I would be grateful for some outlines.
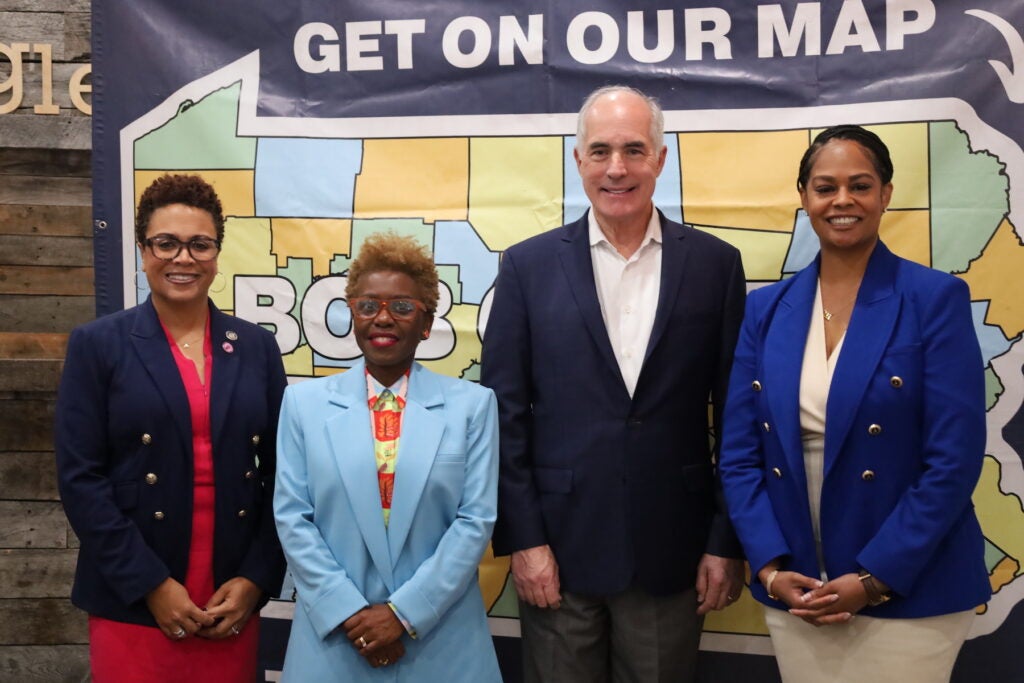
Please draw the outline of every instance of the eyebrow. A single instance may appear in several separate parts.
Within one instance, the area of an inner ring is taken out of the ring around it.
[[[641,140],[631,141],[621,146],[626,149],[646,149],[648,145],[645,141]],[[587,148],[590,150],[603,149],[611,148],[613,144],[606,142],[600,141],[596,141],[589,144]]]
[[[859,180],[864,178],[868,178],[873,180],[877,178],[874,173],[865,172],[849,176],[849,180]],[[819,174],[811,177],[810,181],[830,181],[834,182],[836,180],[835,176],[824,174]]]

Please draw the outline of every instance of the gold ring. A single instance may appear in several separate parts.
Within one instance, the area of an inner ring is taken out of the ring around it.
[[[385,657],[379,660],[380,664],[385,666],[389,664],[389,658]]]

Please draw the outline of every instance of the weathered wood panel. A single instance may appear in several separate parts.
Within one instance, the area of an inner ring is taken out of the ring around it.
[[[0,451],[53,451],[52,431],[55,399],[14,399],[0,401]]]
[[[12,333],[0,332],[0,358],[9,359],[62,359],[66,353],[68,333]]]
[[[16,549],[57,548],[64,550],[68,548],[68,519],[59,503],[43,501],[0,501],[0,519],[4,519],[4,524],[0,529],[0,548]],[[13,584],[6,580],[21,570],[11,565],[32,567],[41,561],[35,555],[29,556],[7,555],[0,551],[0,586],[4,586],[4,596],[12,598],[52,598],[68,594],[66,586],[61,593],[34,595],[11,595],[6,592]],[[41,557],[56,557],[52,552],[42,551]],[[67,560],[54,560],[62,563]]]
[[[91,51],[90,44],[90,15],[86,12],[68,12],[63,8],[57,12],[34,11],[0,11],[0,24],[3,28],[3,41],[7,42],[48,44],[52,46],[52,61],[59,62],[88,59]],[[39,61],[40,55],[34,53],[21,56],[24,62]]]
[[[45,360],[8,359],[0,357],[0,392],[44,392],[51,393],[55,391],[59,382],[62,365],[62,361],[54,359]]]
[[[41,598],[37,599],[0,599],[0,644],[9,645],[48,645],[83,644],[88,642],[87,616],[80,610],[76,608],[65,598]]]
[[[64,53],[62,59],[54,58],[58,61],[87,61],[91,56],[91,14],[87,12],[75,12],[64,8]]]
[[[0,175],[19,175],[64,177],[71,176],[87,178],[91,176],[91,152],[86,150],[58,150],[42,148],[22,148],[18,149],[8,148],[0,148]]]
[[[62,236],[81,236],[92,236],[91,205],[77,206],[21,205],[0,205],[0,234],[28,234]]]
[[[13,112],[10,114],[0,115],[0,139],[6,147],[17,148],[38,148],[41,143],[52,149],[71,149],[84,150],[91,149],[91,117],[80,115],[70,115],[50,116]],[[12,203],[50,203],[25,201]],[[56,202],[61,205],[67,202]]]
[[[5,598],[69,598],[78,551],[74,550],[29,550],[0,550],[0,585],[4,586]]]
[[[0,453],[0,479],[3,483],[3,495],[10,500],[56,501],[60,498],[57,489],[55,457],[53,451],[41,451],[37,452],[8,452]],[[0,410],[5,405],[0,402]]]
[[[21,266],[0,266],[0,294],[52,294],[72,296],[88,296],[94,293],[94,270],[90,267]]]
[[[57,646],[0,646],[0,681],[8,681],[12,683],[81,683],[89,680],[89,652],[88,645],[59,645]]]
[[[0,11],[60,12],[89,12],[91,8],[91,0],[0,0]]]
[[[95,298],[82,296],[66,296],[4,295],[3,305],[0,309],[0,332],[66,332],[78,325],[93,319],[95,315]]]
[[[91,266],[93,261],[92,237],[86,237],[18,235],[0,235],[0,264],[24,266]]]
[[[0,204],[35,204],[83,206],[91,204],[91,180],[87,178],[57,178],[27,175],[7,175],[0,185]],[[0,116],[0,127],[7,117]]]

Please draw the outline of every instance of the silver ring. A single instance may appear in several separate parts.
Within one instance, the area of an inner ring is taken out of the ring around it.
[[[389,658],[385,657],[382,657],[378,662],[380,665],[385,666],[389,664],[390,662]]]
[[[367,642],[363,636],[361,636],[357,639],[357,643],[361,649],[367,647]]]
[[[232,625],[230,629],[231,633],[236,636],[240,634],[240,630],[237,625]]]
[[[186,630],[180,626],[177,630],[172,633],[172,636],[177,639],[184,638],[187,634]]]

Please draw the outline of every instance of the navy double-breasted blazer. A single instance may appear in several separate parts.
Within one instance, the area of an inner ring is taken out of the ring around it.
[[[896,598],[864,613],[882,617],[923,617],[970,609],[989,600],[990,592],[981,531],[970,500],[981,471],[985,445],[984,367],[973,325],[967,285],[956,277],[896,257],[879,241],[869,259],[833,375],[826,408],[824,476],[819,509],[824,568],[830,578],[865,569],[893,588]],[[722,479],[730,513],[754,572],[780,556],[783,568],[816,577],[819,573],[804,470],[799,413],[800,374],[817,286],[818,260],[791,278],[750,293],[731,378],[721,453]],[[769,599],[759,581],[752,582],[752,593],[764,604],[786,607]]]
[[[72,597],[73,603],[93,615],[124,622],[156,625],[143,598],[169,576],[184,583],[191,537],[193,454],[189,402],[168,342],[151,301],[93,321],[72,331],[57,401],[55,435],[59,488],[67,516],[81,543]],[[237,575],[249,578],[271,596],[279,592],[285,561],[275,532],[272,508],[277,420],[286,379],[274,335],[251,323],[222,313],[210,304],[210,324],[213,353],[210,405],[215,487],[214,578],[216,587]]]
[[[613,353],[598,300],[589,245],[587,217],[512,246],[504,253],[483,345],[482,383],[495,391],[499,402],[500,438],[499,514],[492,545],[499,555],[548,543],[558,562],[562,587],[571,592],[610,596],[636,582],[654,595],[692,589],[702,553],[739,557],[740,550],[722,504],[712,457],[708,401],[712,397],[718,414],[725,392],[745,294],[745,280],[739,251],[711,235],[659,216],[662,224],[662,273],[654,324],[634,395],[630,397]]]

